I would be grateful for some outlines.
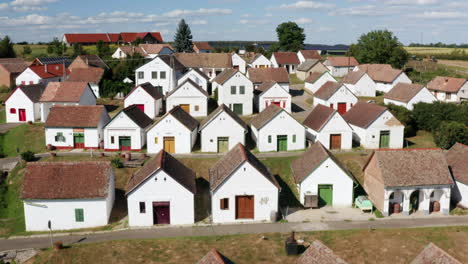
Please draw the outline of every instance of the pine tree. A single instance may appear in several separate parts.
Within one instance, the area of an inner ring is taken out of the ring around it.
[[[191,53],[193,52],[192,34],[189,26],[185,21],[183,18],[179,23],[178,26],[177,31],[174,38],[174,47],[176,52]]]
[[[5,36],[0,42],[0,58],[12,58],[16,56],[15,52],[13,48],[13,44],[8,36]]]

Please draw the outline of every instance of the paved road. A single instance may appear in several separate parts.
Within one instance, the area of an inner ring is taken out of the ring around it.
[[[120,231],[100,232],[89,234],[83,234],[55,236],[54,240],[60,240],[66,245],[100,242],[115,240],[150,239],[169,237],[215,236],[220,235],[245,234],[272,233],[276,232],[283,233],[287,233],[293,231],[301,232],[310,231],[362,229],[404,228],[427,227],[456,226],[464,226],[468,225],[468,216],[462,216],[458,217],[413,219],[388,219],[372,221],[341,221],[298,223],[270,223],[229,225],[173,227],[160,227],[145,229],[124,230]],[[50,239],[46,235],[41,237],[23,238],[0,239],[0,251],[29,248],[45,248],[50,246]]]

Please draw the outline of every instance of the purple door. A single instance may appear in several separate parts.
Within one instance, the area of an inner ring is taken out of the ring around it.
[[[170,224],[170,203],[168,202],[153,202],[153,214],[154,224]]]

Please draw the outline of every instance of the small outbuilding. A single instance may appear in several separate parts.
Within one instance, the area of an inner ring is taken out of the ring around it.
[[[188,79],[189,79],[196,83],[200,88],[209,93],[211,92],[209,91],[210,85],[210,81],[209,83],[210,78],[202,71],[197,68],[192,68],[189,70],[182,76],[177,80],[177,84],[179,85],[186,81]]]
[[[254,92],[256,97],[254,98],[258,112],[261,112],[271,104],[274,104],[284,109],[289,113],[291,113],[291,104],[292,98],[290,93],[277,83],[273,81],[266,81],[259,86]]]
[[[394,69],[391,65],[387,64],[364,64],[358,65],[355,69],[355,71],[361,71],[365,72],[373,79],[376,84],[376,90],[382,92],[386,93],[390,91],[393,87],[399,83],[406,83],[411,84],[412,82],[406,74],[406,73],[399,69]]]
[[[365,71],[350,71],[342,78],[341,82],[345,84],[348,88],[352,92],[357,96],[370,97],[376,97],[376,84]]]
[[[300,63],[297,53],[293,52],[273,52],[273,53],[270,60],[273,68],[277,68],[284,67],[290,75],[296,73],[297,68]]]
[[[254,87],[252,82],[249,78],[239,71],[235,69],[227,69],[222,72],[216,76],[216,78],[212,81],[212,85],[214,92],[216,89],[218,105],[224,104],[230,108],[233,112],[239,115],[251,115],[253,112],[253,93]]]
[[[158,116],[162,110],[163,100],[162,88],[153,86],[151,83],[147,82],[136,86],[128,93],[124,99],[124,107],[128,107],[134,105],[136,106],[150,118],[153,119]]]
[[[318,90],[314,94],[313,106],[316,106],[320,104],[337,110],[339,114],[343,115],[350,109],[358,102],[358,98],[349,90],[345,84],[341,83],[331,82],[327,82]]]
[[[197,117],[208,116],[208,102],[209,96],[206,91],[199,87],[200,86],[189,78],[182,83],[175,89],[166,94],[165,101],[166,99],[166,111],[169,111],[176,106],[180,106],[181,108],[192,116]]]
[[[76,68],[71,70],[70,74],[67,79],[68,81],[72,81],[87,82],[92,90],[96,98],[100,98],[100,92],[99,83],[100,83],[104,73],[104,69],[97,67],[89,67],[87,68]]]
[[[272,81],[276,82],[280,85],[287,91],[289,92],[289,85],[290,85],[288,73],[285,68],[282,67],[278,68],[252,68],[248,69],[247,73],[247,77],[250,79],[253,84],[255,89],[256,89],[263,83],[268,81]]]
[[[413,110],[415,104],[422,102],[427,103],[432,103],[437,101],[436,97],[424,86],[420,84],[416,84],[398,83],[387,93],[384,96],[384,104],[392,104],[404,107],[409,110]]]
[[[6,122],[9,123],[26,122],[30,121],[32,122],[39,121],[41,116],[40,111],[40,104],[39,100],[41,96],[45,89],[45,85],[41,83],[40,84],[30,85],[21,85],[11,92],[9,96],[6,98],[5,102]]]
[[[457,102],[464,101],[468,100],[468,79],[439,76],[437,76],[428,83],[427,87],[439,101],[446,102]]]
[[[327,67],[321,63],[319,59],[307,59],[301,63],[298,67],[296,73],[297,77],[301,80],[305,80],[307,77],[313,73],[317,72],[319,73],[323,73],[328,71]]]
[[[359,64],[357,61],[354,57],[353,57],[331,56],[327,58],[323,64],[328,68],[332,76],[337,77],[341,77],[345,76],[348,72],[352,71]]]
[[[314,93],[327,82],[337,82],[337,80],[328,72],[321,73],[315,72],[309,75],[305,80],[305,84],[304,86],[305,90],[309,92],[310,93]]]

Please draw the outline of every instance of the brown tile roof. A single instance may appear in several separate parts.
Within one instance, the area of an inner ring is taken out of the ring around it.
[[[98,127],[103,112],[107,112],[103,105],[56,105],[50,109],[50,112],[45,123],[45,127],[62,127],[89,128]]]
[[[156,122],[154,123],[150,129],[155,126],[160,122],[165,119],[166,116],[171,115],[180,122],[191,131],[192,131],[198,127],[199,123],[199,122],[188,113],[184,110],[178,105],[173,108],[163,116]]]
[[[321,60],[322,58],[318,52],[317,50],[301,50],[299,51],[307,61],[307,59],[316,59]]]
[[[41,83],[37,84],[29,85],[21,85],[16,88],[19,89],[33,102],[38,102],[41,96],[45,89],[45,84]],[[11,95],[15,92],[15,90],[5,99],[5,103]]]
[[[447,151],[445,156],[448,164],[450,167],[453,176],[456,180],[468,185],[468,146],[460,143],[456,143]]]
[[[297,260],[296,264],[316,264],[314,263],[321,264],[346,264],[347,262],[342,259],[338,256],[329,248],[316,239],[311,244],[301,256]]]
[[[139,47],[147,54],[159,54],[163,48],[168,48],[173,51],[174,51],[174,48],[169,44],[139,44]]]
[[[200,127],[199,129],[200,131],[204,129],[206,125],[214,119],[219,113],[224,112],[229,115],[232,119],[240,125],[247,131],[248,129],[247,124],[236,114],[225,105],[223,104],[222,104],[218,107],[200,123]]]
[[[379,82],[388,83],[392,83],[401,73],[402,75],[402,70],[394,69],[393,69],[391,65],[387,64],[363,64],[358,66],[359,70],[367,73],[374,81]]]
[[[262,82],[256,90],[259,91],[264,92],[268,90],[276,84],[277,84],[277,82],[269,80],[269,81]]]
[[[461,264],[463,263],[457,260],[446,252],[432,243],[429,243],[411,263],[412,264]]]
[[[193,42],[194,47],[195,47],[199,50],[214,50],[214,48],[207,42]]]
[[[283,67],[279,67],[281,68],[252,68],[248,69],[248,75],[250,79],[253,83],[262,83],[269,80],[278,82],[279,83],[289,83],[289,76],[287,70]]]
[[[319,63],[319,60],[317,59],[306,59],[305,61],[298,65],[300,66],[297,67],[297,71],[305,71],[303,72],[309,71],[312,67],[318,63]]]
[[[338,56],[336,57],[327,57],[326,62],[327,66],[342,67],[356,66],[359,64],[355,58],[353,57],[348,57]]]
[[[282,108],[273,104],[272,104],[266,108],[252,119],[251,121],[251,125],[254,126],[257,130],[261,128],[276,116],[281,112],[285,110]]]
[[[63,82],[49,82],[46,87],[39,101],[42,102],[79,102],[86,89],[90,89],[87,82],[80,82],[67,81]]]
[[[341,163],[340,161],[335,158],[333,154],[328,151],[321,143],[317,141],[307,151],[302,154],[295,160],[291,163],[291,167],[293,172],[293,176],[297,184],[299,184],[314,171],[319,167],[321,163],[325,161],[327,158],[331,158],[354,182],[355,180],[348,171]]]
[[[427,84],[427,88],[430,90],[438,91],[455,93],[459,91],[467,81],[467,79],[448,77],[437,76]]]
[[[191,68],[231,68],[231,57],[229,53],[175,53],[175,57],[186,67]]]
[[[297,65],[300,64],[299,57],[298,59],[297,53],[293,52],[274,52],[273,55],[275,58],[277,63],[280,64],[293,64]]]
[[[270,173],[267,167],[262,163],[249,151],[241,144],[239,143],[233,148],[216,163],[213,167],[209,169],[210,181],[210,190],[213,191],[221,184],[240,166],[245,162],[247,162],[255,168],[264,176],[274,185],[279,189],[280,187],[274,176]]]
[[[223,84],[238,72],[238,70],[230,68],[224,70],[214,78],[212,82],[214,83],[215,82],[221,85]]]
[[[355,125],[359,127],[366,128],[370,125],[380,116],[387,110],[387,108],[376,104],[372,104],[363,102],[359,102],[354,106],[347,112],[342,117],[349,123]]]
[[[247,62],[249,63],[253,63],[254,61],[264,55],[260,53],[251,53],[253,54],[249,54],[245,55],[247,56]]]
[[[181,185],[194,194],[196,193],[196,182],[195,184],[196,175],[194,171],[187,167],[181,162],[168,153],[163,150],[161,150],[156,157],[150,160],[139,170],[131,176],[127,184],[126,191],[126,195],[130,194],[134,189],[144,182],[150,177],[158,170],[161,169],[165,172]]]
[[[104,73],[104,69],[95,67],[91,67],[87,68],[76,68],[72,70],[71,71],[69,75],[67,80],[70,81],[82,81],[92,83],[96,83],[96,84],[100,82],[102,78]]]
[[[343,86],[347,89],[345,85],[342,83],[340,83],[328,81],[320,87],[314,94],[314,97],[321,98],[319,99],[327,100],[333,95]]]
[[[212,250],[207,253],[204,257],[197,262],[197,264],[234,264],[234,262],[233,262],[223,255],[220,252],[213,248]]]
[[[178,59],[178,58],[172,55],[160,55],[156,58],[160,58],[163,61],[169,66],[174,68],[176,70],[184,70],[185,68],[185,67]]]
[[[124,113],[141,128],[145,128],[151,124],[154,121],[150,118],[142,111],[135,105],[132,105],[125,108],[118,114],[114,117],[114,118],[118,116],[119,114],[123,112]]]
[[[193,79],[188,78],[174,89],[170,91],[170,92],[166,94],[166,98],[170,97],[173,94],[181,87],[186,83],[188,83],[192,85],[192,86],[206,97],[208,98],[209,96],[209,94],[196,83],[192,80]]]
[[[80,162],[32,162],[27,164],[22,187],[21,194],[21,199],[75,199],[98,198],[107,198],[112,168],[110,162],[82,161]]]
[[[1,66],[11,73],[20,73],[24,71],[29,65],[22,59],[18,58],[0,58],[0,66]]]
[[[126,96],[125,98],[126,98],[132,94],[135,90],[139,88],[139,87],[146,91],[148,94],[156,100],[163,98],[163,95],[159,89],[157,89],[161,87],[156,86],[156,87],[151,84],[150,82],[145,82],[147,83],[144,83],[134,87]]]
[[[98,67],[104,69],[109,69],[109,66],[97,55],[89,54],[87,55],[80,55],[75,58],[75,62],[77,60],[81,60],[87,65],[93,67]]]
[[[123,46],[119,47],[121,51],[127,55],[128,56],[135,56],[133,55],[138,54],[142,56],[144,56],[143,57],[148,55],[141,47],[131,46]]]
[[[311,73],[308,77],[307,75],[307,78],[305,80],[305,82],[311,83],[315,83],[322,75],[326,73],[327,72],[322,73],[316,72]]]
[[[350,71],[342,78],[341,82],[347,84],[356,84],[366,73],[362,71]]]
[[[321,130],[330,119],[332,118],[336,111],[332,108],[325,106],[321,104],[317,104],[314,108],[309,114],[304,121],[303,124],[317,132]]]
[[[423,85],[417,84],[398,83],[398,84],[393,87],[389,92],[384,95],[384,98],[392,100],[394,100],[402,102],[408,102],[421,91],[424,87]]]
[[[453,184],[448,165],[445,159],[444,152],[440,149],[400,149],[396,150],[378,150],[373,153],[369,159],[376,159],[383,181],[384,186],[389,187],[424,186],[431,185],[449,185]],[[366,167],[363,168],[365,172]]]

